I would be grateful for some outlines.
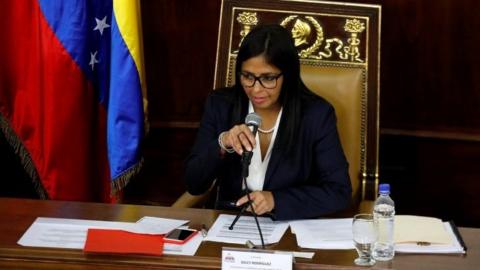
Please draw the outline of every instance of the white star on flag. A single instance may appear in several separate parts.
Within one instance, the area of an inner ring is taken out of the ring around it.
[[[110,26],[110,25],[106,23],[107,16],[106,16],[101,20],[95,18],[96,22],[96,25],[94,29],[92,30],[99,30],[102,36],[105,28],[109,28]]]
[[[99,62],[96,58],[96,56],[98,52],[98,51],[93,52],[95,53],[89,53],[91,54],[91,58],[89,64],[91,67],[93,72],[94,68],[94,66],[96,63],[100,63]]]

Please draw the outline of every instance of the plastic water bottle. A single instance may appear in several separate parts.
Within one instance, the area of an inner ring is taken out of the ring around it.
[[[373,212],[375,225],[377,229],[378,237],[377,241],[374,245],[373,254],[374,259],[380,261],[387,261],[393,259],[394,255],[394,244],[393,240],[394,228],[394,219],[395,211],[394,202],[389,195],[390,193],[390,184],[379,184],[379,197],[376,199]]]

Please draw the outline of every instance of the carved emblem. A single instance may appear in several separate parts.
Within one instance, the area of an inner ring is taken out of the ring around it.
[[[315,40],[311,46],[305,49],[300,50],[299,55],[302,58],[310,58],[313,53],[318,50],[324,38],[323,34],[323,30],[317,20],[310,16],[306,16],[305,20],[299,19],[297,15],[291,15],[282,20],[281,25],[286,28],[288,28],[288,25],[295,19],[291,31],[293,40],[294,38],[295,46],[297,47],[308,44],[308,40],[312,38],[311,29],[310,23],[313,27],[315,36]]]
[[[291,31],[292,35],[293,38],[295,42],[295,46],[297,47],[303,44],[308,44],[307,37],[309,37],[311,32],[311,28],[309,24],[299,19],[297,19]]]
[[[289,30],[292,36],[300,58],[305,59],[313,59],[317,60],[324,59],[331,59],[329,60],[339,59],[351,62],[364,62],[361,55],[360,46],[361,40],[358,35],[366,29],[364,22],[356,18],[350,19],[347,18],[343,27],[344,31],[348,34],[348,38],[335,36],[328,38],[325,37],[323,28],[318,18],[313,16],[291,15],[285,17],[280,21],[280,25]],[[257,12],[252,12],[244,11],[239,13],[236,19],[241,26],[240,31],[240,40],[237,49],[233,51],[238,53],[238,49],[243,41],[244,37],[249,33],[251,29],[259,23]]]
[[[351,20],[347,19],[344,28],[345,31],[350,33],[351,34],[350,38],[346,41],[350,44],[349,45],[344,47],[344,51],[345,53],[342,58],[342,56],[339,56],[343,59],[347,59],[348,57],[350,61],[356,61],[361,62],[359,49],[360,39],[358,39],[358,34],[364,31],[365,29],[365,24],[356,19]]]
[[[242,29],[240,32],[240,39],[238,47],[240,47],[243,40],[245,36],[249,33],[253,26],[257,25],[258,21],[256,12],[241,12],[237,17],[237,22],[238,22],[242,25]]]

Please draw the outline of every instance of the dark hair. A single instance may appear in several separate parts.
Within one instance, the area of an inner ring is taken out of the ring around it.
[[[261,25],[254,28],[244,39],[239,50],[236,62],[236,77],[234,89],[236,98],[235,97],[232,119],[234,125],[243,122],[242,115],[242,107],[249,100],[246,95],[240,82],[240,73],[243,63],[249,59],[256,56],[263,55],[268,63],[280,69],[284,78],[279,99],[279,101],[283,108],[282,117],[280,125],[281,133],[277,133],[280,141],[280,145],[285,146],[288,151],[292,150],[293,145],[300,122],[301,114],[301,101],[303,97],[315,95],[311,91],[307,89],[300,77],[300,64],[298,54],[291,36],[289,32],[283,27],[279,25]]]

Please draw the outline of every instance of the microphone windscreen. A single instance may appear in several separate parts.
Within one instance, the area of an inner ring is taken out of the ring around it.
[[[245,123],[247,126],[251,126],[252,125],[258,127],[260,126],[262,121],[261,117],[257,114],[253,112],[253,113],[248,114],[245,119]]]

